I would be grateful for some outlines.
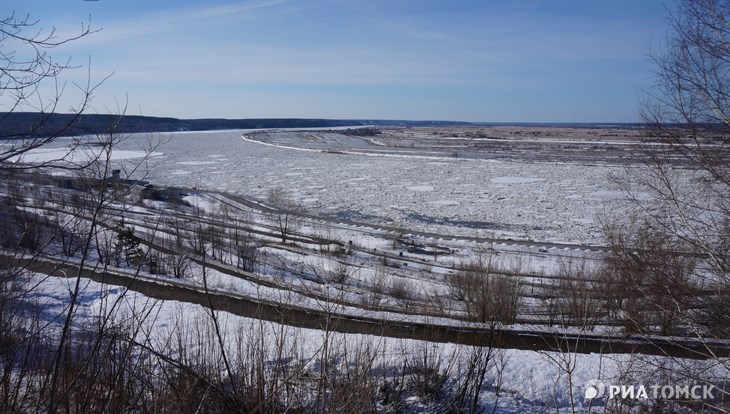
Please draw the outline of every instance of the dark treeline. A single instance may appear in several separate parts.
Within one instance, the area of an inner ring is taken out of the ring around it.
[[[95,134],[110,130],[110,126],[117,124],[114,129],[119,133],[186,131],[237,129],[303,128],[313,127],[318,128],[365,125],[422,126],[471,125],[465,122],[437,121],[372,120],[299,119],[295,118],[249,119],[184,119],[126,115],[121,118],[117,115],[91,114],[45,114],[30,112],[20,112],[16,113],[0,113],[0,138],[59,136],[74,136]]]

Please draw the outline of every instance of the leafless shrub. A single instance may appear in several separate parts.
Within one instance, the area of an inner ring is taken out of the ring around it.
[[[463,302],[465,306],[467,314],[472,320],[483,323],[502,323],[506,324],[513,323],[517,316],[520,298],[520,288],[517,280],[508,276],[495,273],[491,256],[484,257],[480,256],[475,262],[462,266],[460,270],[447,278],[454,298]]]
[[[444,397],[446,390],[446,383],[450,374],[449,367],[443,367],[439,355],[430,350],[427,344],[416,351],[413,356],[407,358],[406,363],[406,371],[408,380],[407,386],[410,391],[426,402],[433,402]]]
[[[395,277],[391,279],[390,284],[387,289],[387,294],[395,300],[398,305],[403,311],[408,312],[410,307],[410,303],[412,298],[412,286],[406,279],[399,277]]]
[[[609,292],[609,305],[616,307],[628,332],[655,332],[669,335],[678,333],[679,329],[691,322],[691,310],[698,297],[695,270],[698,259],[682,248],[683,242],[645,223],[634,227],[629,233],[626,226],[620,231],[610,228],[606,228],[606,235],[612,252],[606,257],[606,292]]]
[[[354,271],[348,263],[340,261],[336,261],[335,267],[330,273],[330,281],[336,283],[340,284],[344,284],[352,275]]]
[[[558,320],[564,326],[577,326],[591,330],[598,324],[605,315],[606,303],[604,295],[608,294],[601,282],[602,269],[592,267],[586,259],[569,259],[559,261],[559,270],[556,276],[558,280],[552,291],[548,306],[551,320]]]
[[[147,269],[150,274],[167,275],[168,273],[167,264],[163,257],[160,253],[153,251],[149,251],[146,255],[144,263]]]
[[[329,395],[327,411],[345,413],[369,413],[377,411],[376,398],[378,387],[374,363],[377,356],[377,349],[367,343],[355,346],[352,350],[343,344],[340,348],[336,359],[329,364]]]
[[[377,295],[381,295],[385,293],[385,291],[389,277],[385,268],[381,267],[376,268],[374,277],[372,283],[372,287],[371,289],[373,293]]]
[[[206,233],[206,238],[210,247],[211,257],[216,260],[223,262],[225,262],[225,241],[227,232],[225,228],[216,224],[211,224],[205,229]]]
[[[406,382],[405,373],[408,365],[404,362],[402,366],[395,366],[384,372],[381,380],[379,384],[377,397],[380,403],[386,408],[386,412],[393,413],[403,412],[405,408],[406,404],[404,400],[405,395],[404,393]],[[387,373],[391,375],[389,377],[385,375]]]
[[[406,300],[410,298],[412,289],[410,283],[406,279],[399,277],[395,277],[391,279],[391,281],[387,293],[390,296],[398,300]]]
[[[712,283],[704,287],[704,293],[698,299],[699,310],[697,314],[696,321],[702,332],[705,335],[717,338],[726,338],[730,337],[730,286],[720,283]]]
[[[14,248],[28,251],[29,252],[38,252],[48,245],[54,240],[56,233],[51,223],[44,217],[34,212],[28,211],[22,208],[14,208],[15,238],[16,236]]]
[[[182,239],[187,241],[187,247],[189,251],[196,255],[201,256],[206,256],[208,251],[207,246],[208,241],[207,238],[208,235],[203,226],[200,222],[196,222],[191,230],[191,233],[187,239],[184,238]]]
[[[502,383],[502,375],[507,365],[507,361],[504,352],[496,347],[499,346],[498,337],[494,337],[494,332],[491,332],[492,338],[485,338],[485,346],[467,347],[467,356],[463,364],[458,365],[459,375],[456,376],[453,395],[441,404],[457,412],[477,413],[484,412],[484,408],[480,404],[481,393],[486,385],[489,375],[492,371],[496,374],[490,384],[494,389],[496,397],[493,406],[493,413],[497,410],[499,399],[499,394]]]
[[[443,316],[449,316],[450,312],[451,305],[448,296],[443,293],[439,288],[435,288],[433,289],[424,289],[423,293],[426,299],[428,307],[431,311],[435,311],[438,315]]]
[[[299,226],[299,217],[301,206],[294,202],[285,192],[282,188],[277,187],[271,190],[267,195],[267,203],[272,207],[272,216],[279,232],[283,245],[290,239],[291,233]]]
[[[190,270],[190,260],[188,256],[184,254],[167,254],[163,256],[166,268],[170,270],[171,274],[178,279],[185,279],[187,275]]]
[[[253,241],[236,241],[236,247],[237,251],[236,258],[237,261],[236,266],[241,269],[248,272],[254,272],[256,268],[258,255],[258,245]]]
[[[383,266],[378,266],[374,271],[373,279],[366,293],[364,293],[361,299],[365,308],[370,309],[377,309],[380,305],[384,295],[388,286],[389,277],[386,270]]]
[[[331,226],[327,225],[322,226],[317,228],[317,230],[313,237],[313,238],[318,245],[321,253],[334,258],[343,258],[348,254],[348,250],[343,242],[340,240],[333,234]]]
[[[57,214],[55,224],[57,230],[57,237],[61,245],[62,254],[68,257],[73,257],[80,252],[83,247],[83,235],[86,229],[84,220],[77,217],[72,218],[68,223],[62,223],[59,219]]]

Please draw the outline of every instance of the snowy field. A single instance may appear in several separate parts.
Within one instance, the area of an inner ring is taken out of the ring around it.
[[[246,130],[223,131],[170,133],[168,141],[155,150],[162,154],[151,158],[152,169],[146,179],[155,184],[217,190],[263,199],[271,188],[282,187],[312,213],[455,235],[486,237],[522,238],[546,242],[557,242],[601,244],[601,226],[597,217],[605,212],[626,217],[629,207],[611,177],[625,172],[623,166],[483,160],[465,160],[434,157],[388,157],[307,151],[266,145],[241,139]],[[127,151],[139,150],[139,146],[131,138],[117,148]]]
[[[584,354],[530,351],[506,349],[497,351],[486,377],[485,386],[479,398],[487,412],[514,413],[571,412],[570,394],[576,412],[602,412],[611,410],[603,400],[593,401],[584,398],[586,386],[597,381],[607,384],[652,384],[658,381],[652,369],[636,369],[640,361],[660,369],[672,366],[706,373],[720,379],[728,373],[711,362],[622,354]],[[462,371],[472,348],[468,346],[354,334],[329,333],[327,338],[323,331],[288,327],[234,315],[224,312],[217,312],[227,352],[235,359],[241,336],[262,335],[262,341],[273,344],[277,340],[285,342],[284,348],[291,348],[296,359],[290,363],[303,363],[305,367],[315,371],[325,339],[329,341],[334,355],[354,350],[369,349],[375,356],[374,364],[388,376],[399,369],[405,358],[419,358],[425,350],[437,361],[436,365],[458,377]],[[195,353],[196,337],[183,327],[192,327],[205,332],[211,329],[208,311],[200,306],[170,300],[158,301],[119,287],[84,281],[74,322],[79,328],[95,326],[109,311],[114,303],[112,318],[117,321],[129,320],[132,315],[145,314],[137,340],[143,341],[155,349],[168,349],[174,345],[186,346],[191,353]],[[44,319],[49,321],[62,319],[74,279],[36,275],[30,279],[41,287],[34,291],[30,299],[42,313]],[[430,406],[420,405],[414,397],[407,412],[429,411]],[[178,345],[173,340],[184,341]]]

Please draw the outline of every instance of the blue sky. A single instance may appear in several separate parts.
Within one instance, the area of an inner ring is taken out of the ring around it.
[[[68,58],[84,67],[65,73],[64,81],[84,82],[90,59],[92,81],[114,73],[97,91],[93,102],[96,112],[114,111],[118,102],[128,101],[130,114],[187,118],[214,117],[239,118],[265,117],[427,119],[499,122],[634,122],[640,94],[650,86],[653,66],[646,54],[659,49],[666,33],[665,8],[676,8],[674,1],[633,0],[593,1],[292,1],[188,1],[135,0],[63,1],[1,0],[0,12],[4,17],[13,12],[40,20],[38,27],[55,27],[60,35],[77,33],[91,15],[91,25],[103,30],[52,51],[57,60]],[[60,110],[70,109],[74,102],[73,87],[69,87]]]

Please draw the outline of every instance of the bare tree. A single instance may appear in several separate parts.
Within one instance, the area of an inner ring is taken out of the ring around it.
[[[98,240],[97,233],[113,226],[109,222],[112,218],[105,214],[105,209],[119,201],[116,197],[120,194],[110,185],[114,148],[130,136],[118,132],[120,122],[125,114],[122,108],[122,112],[110,126],[108,131],[100,133],[76,150],[87,151],[85,155],[91,160],[78,172],[82,190],[85,197],[85,209],[82,213],[88,224],[82,227],[83,232],[79,236],[82,241],[79,260],[69,294],[69,304],[62,319],[63,323],[50,367],[51,374],[48,382],[43,388],[48,387],[48,412],[56,412],[72,390],[77,387],[84,374],[82,369],[69,385],[64,383],[65,370],[69,364],[67,349],[73,343],[74,321],[80,297],[85,291],[86,280],[83,274],[88,269],[97,268],[93,255],[94,248],[93,243]],[[139,240],[131,229],[123,229],[119,234],[119,239],[127,265],[132,265],[136,268],[135,275],[140,271],[147,258],[146,253],[139,248]],[[136,163],[125,171],[130,175],[141,172],[145,164],[143,160]],[[98,336],[97,343],[105,333],[102,329]],[[149,148],[144,160],[155,148]],[[112,313],[106,313],[105,320],[111,317]],[[113,306],[108,312],[115,311]],[[119,301],[115,301],[114,306],[118,305]]]
[[[448,277],[449,288],[454,299],[463,302],[468,318],[474,321],[487,324],[492,328],[499,324],[509,324],[514,323],[518,315],[518,310],[520,306],[520,287],[517,279],[496,272],[497,268],[495,264],[495,251],[490,250],[484,253],[480,253],[475,261],[461,266],[460,270]]]
[[[0,135],[0,139],[13,138],[9,143],[0,147],[0,171],[12,168],[37,168],[37,165],[31,166],[17,163],[17,160],[29,151],[47,144],[68,132],[71,127],[78,122],[82,113],[88,109],[94,90],[104,81],[94,84],[89,79],[85,85],[73,84],[81,95],[71,111],[71,116],[60,118],[55,114],[68,85],[60,78],[64,72],[81,66],[71,64],[70,59],[61,62],[55,61],[49,53],[52,49],[87,36],[97,31],[91,28],[90,22],[81,24],[80,32],[74,35],[60,36],[55,29],[45,30],[38,27],[39,21],[31,19],[28,15],[21,16],[14,14],[0,19],[0,103],[0,124],[4,124],[6,131],[13,131],[7,135]],[[27,114],[28,122],[10,125],[11,119],[14,123],[16,119],[10,116],[15,113],[33,110],[34,114]],[[44,96],[41,90],[46,87],[52,87],[54,92],[49,96]],[[56,159],[45,163],[53,164]]]
[[[244,271],[251,272],[255,271],[257,262],[258,252],[258,244],[255,238],[248,234],[242,232],[237,228],[235,228],[230,248],[236,258],[236,266]]]
[[[727,339],[730,334],[730,256],[730,116],[730,3],[726,0],[681,0],[677,10],[668,13],[669,32],[663,48],[652,56],[656,65],[655,82],[640,106],[640,116],[646,124],[641,145],[645,162],[643,168],[633,169],[619,181],[638,209],[640,229],[632,234],[627,229],[608,235],[613,248],[609,260],[617,280],[631,280],[629,295],[613,302],[622,304],[625,316],[630,316],[632,329],[641,334],[657,330],[662,333],[685,334],[704,340],[709,337]],[[718,363],[727,365],[727,360],[717,358]],[[706,356],[713,357],[709,348]],[[693,377],[696,382],[703,378]]]
[[[654,197],[649,201],[633,197],[648,219],[648,226],[671,238],[670,242],[687,247],[688,253],[699,254],[705,259],[696,273],[705,285],[715,289],[718,300],[728,303],[727,287],[730,282],[730,163],[730,2],[718,0],[685,0],[680,3],[680,11],[669,16],[671,31],[665,49],[654,57],[657,67],[655,87],[650,90],[641,110],[641,115],[647,126],[643,148],[646,156],[646,168],[641,176],[631,177],[634,190],[647,191]],[[730,318],[724,322],[730,326]]]
[[[551,321],[555,319],[564,326],[577,326],[591,330],[599,323],[605,311],[606,296],[611,292],[603,288],[605,282],[602,278],[603,269],[594,267],[585,259],[571,258],[566,260],[558,259],[558,280],[552,287],[548,301],[548,305]]]
[[[675,320],[665,324],[663,331],[673,331],[677,322],[675,316],[685,313],[687,299],[680,298],[688,291],[681,286],[692,286],[703,293],[694,299],[708,312],[690,324],[698,333],[726,338],[730,331],[730,315],[722,311],[730,301],[730,129],[730,2],[721,0],[684,0],[679,3],[679,11],[669,14],[670,31],[664,49],[653,56],[656,66],[655,84],[649,91],[639,111],[646,126],[641,145],[644,155],[645,165],[626,174],[618,180],[639,210],[641,228],[639,234],[608,234],[613,249],[614,263],[638,265],[633,271],[641,273],[644,283],[655,281],[654,286],[646,286],[646,293],[654,296],[661,291],[666,291],[669,303],[658,305],[663,313]],[[631,276],[628,267],[623,266],[622,275]]]
[[[282,188],[278,187],[269,191],[267,197],[267,201],[273,209],[273,217],[281,237],[282,244],[285,244],[289,240],[291,233],[296,227],[299,219],[298,215],[300,208],[284,191]]]

